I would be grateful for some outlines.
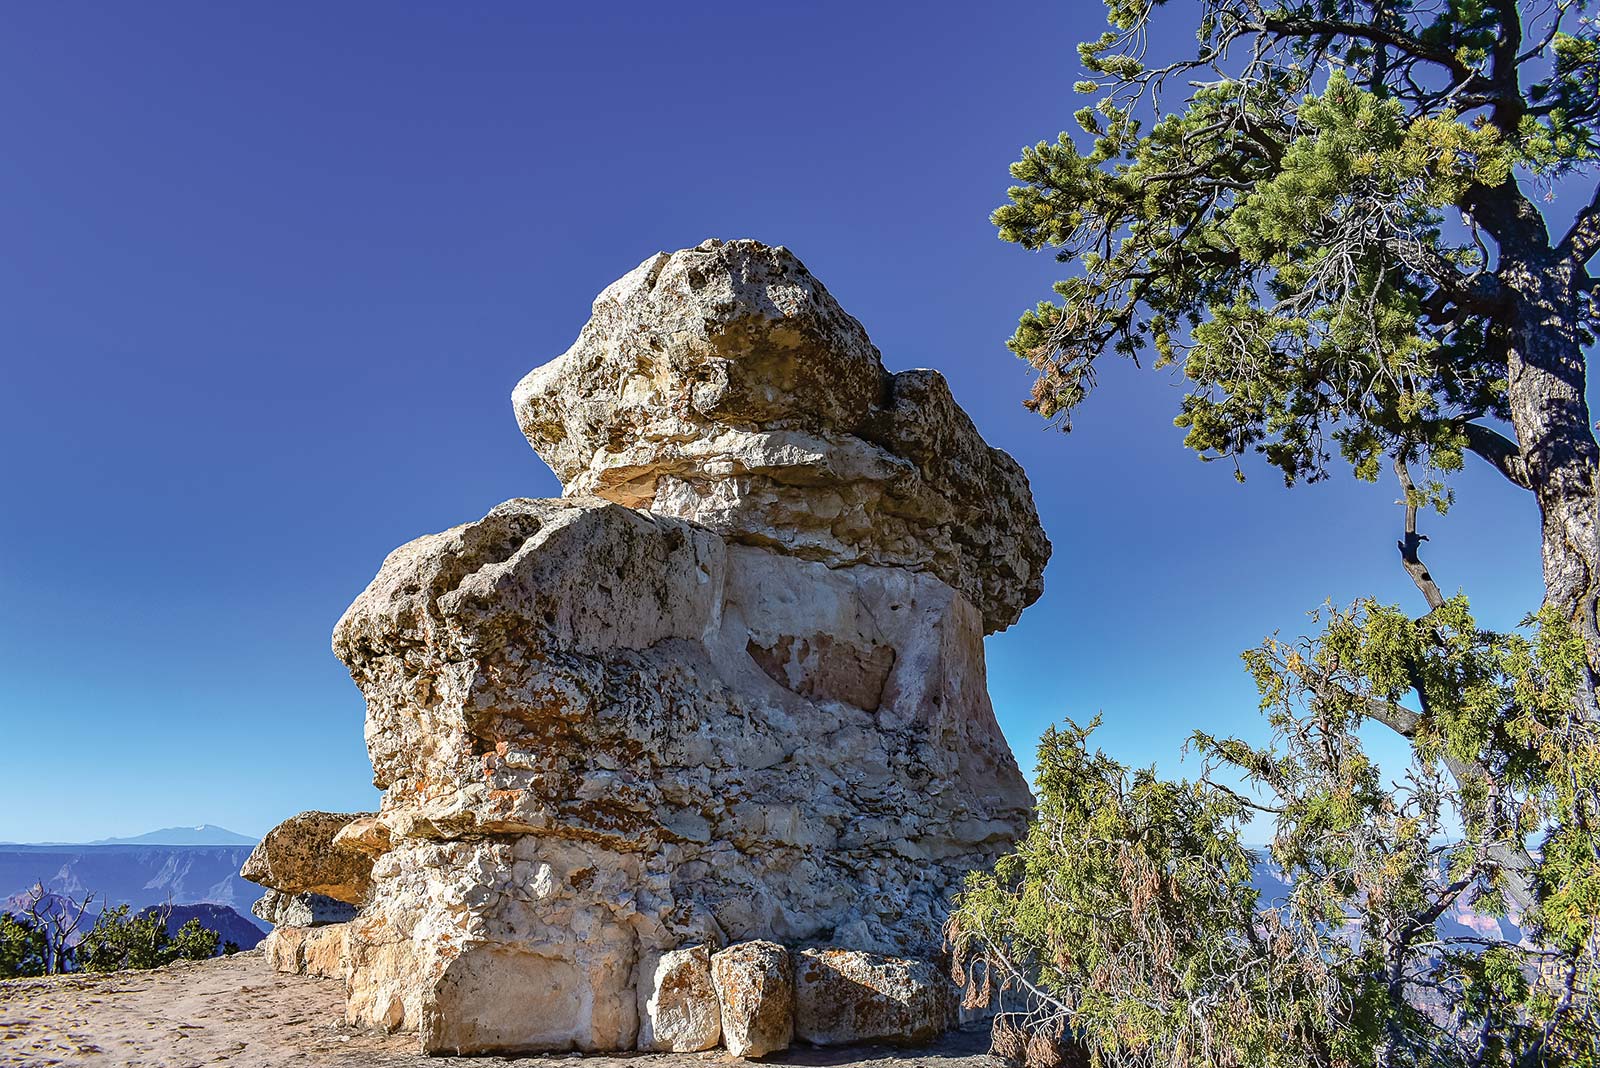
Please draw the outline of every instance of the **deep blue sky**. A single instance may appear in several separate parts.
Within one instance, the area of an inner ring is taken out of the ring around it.
[[[0,540],[0,840],[89,839],[202,820],[257,834],[295,810],[371,807],[360,695],[328,648],[331,627],[392,547],[521,495],[556,495],[558,484],[519,436],[507,396],[520,375],[568,347],[598,290],[655,251],[743,235],[790,246],[872,334],[890,368],[939,367],[986,435],[1025,465],[1055,549],[1043,600],[988,646],[994,704],[1023,765],[1047,722],[1104,712],[1100,743],[1120,758],[1179,771],[1178,748],[1191,727],[1262,733],[1237,653],[1274,629],[1297,633],[1317,603],[1371,593],[1418,606],[1395,556],[1396,489],[1336,480],[1290,491],[1264,470],[1240,487],[1227,466],[1197,463],[1170,422],[1180,393],[1171,378],[1113,367],[1067,437],[1022,411],[1027,370],[1002,347],[1021,308],[1046,295],[1056,264],[999,242],[988,222],[1018,148],[1070,124],[1075,39],[1099,32],[1097,3],[1042,4],[1022,21],[973,4],[873,5],[581,5],[37,4],[8,6],[0,39],[0,353],[0,440],[6,467]],[[1428,558],[1445,589],[1467,588],[1487,622],[1509,625],[1538,601],[1535,513],[1522,495],[1473,470],[1447,520],[1428,520]]]

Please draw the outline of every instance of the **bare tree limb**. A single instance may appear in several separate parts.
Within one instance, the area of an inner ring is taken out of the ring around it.
[[[1519,446],[1513,441],[1492,428],[1479,423],[1469,422],[1464,425],[1467,449],[1489,463],[1513,484],[1525,489],[1531,488],[1530,475]]]
[[[1404,536],[1397,544],[1404,567],[1432,610],[1443,606],[1444,598],[1425,564],[1420,560],[1418,552],[1420,543],[1427,538],[1417,532],[1417,516],[1420,495],[1413,482],[1407,465],[1403,458],[1397,456],[1394,463],[1395,471],[1403,491],[1405,512]]]

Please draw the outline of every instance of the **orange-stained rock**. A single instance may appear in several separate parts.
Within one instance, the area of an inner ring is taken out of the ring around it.
[[[712,979],[718,999],[723,1042],[729,1053],[744,1057],[758,1057],[787,1049],[793,1040],[796,1007],[794,971],[788,952],[783,946],[767,941],[750,941],[731,946],[711,956]]]

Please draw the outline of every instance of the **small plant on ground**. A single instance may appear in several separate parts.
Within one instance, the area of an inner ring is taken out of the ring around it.
[[[48,962],[48,943],[45,930],[25,914],[15,915],[10,912],[0,912],[0,978],[31,977],[45,974]]]
[[[218,933],[203,926],[197,918],[190,919],[174,933],[168,934],[171,907],[150,909],[132,916],[128,905],[121,905],[102,913],[94,926],[78,945],[75,957],[78,968],[85,971],[98,972],[153,968],[179,960],[204,960],[216,955],[219,940]]]

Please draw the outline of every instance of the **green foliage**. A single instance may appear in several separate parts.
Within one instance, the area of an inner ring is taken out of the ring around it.
[[[0,912],[0,978],[11,978],[44,975],[47,967],[47,938],[45,930],[25,916],[16,916],[9,912]]]
[[[131,915],[128,905],[121,905],[101,913],[93,929],[87,933],[77,948],[76,965],[83,971],[102,972],[159,967],[179,959],[206,960],[217,952],[218,933],[202,926],[198,918],[190,919],[172,936],[167,932],[167,912],[159,908]]]
[[[1039,372],[1029,407],[1068,426],[1106,352],[1181,368],[1188,384],[1175,421],[1202,459],[1239,461],[1255,451],[1290,483],[1325,478],[1335,451],[1365,480],[1393,464],[1407,509],[1401,560],[1431,609],[1420,620],[1371,599],[1321,614],[1315,639],[1267,643],[1245,655],[1272,732],[1269,744],[1195,734],[1206,770],[1195,783],[1168,782],[1091,753],[1080,729],[1049,734],[1041,750],[1040,813],[1025,843],[990,876],[974,876],[951,922],[960,954],[992,962],[1022,991],[1036,1028],[1071,1024],[1101,1063],[1361,1066],[1600,1065],[1600,1015],[1593,995],[1600,949],[1600,625],[1596,625],[1595,441],[1584,399],[1584,353],[1600,328],[1600,283],[1587,266],[1600,250],[1600,189],[1562,237],[1551,233],[1526,185],[1545,191],[1600,162],[1600,37],[1590,1],[1200,0],[1195,52],[1156,62],[1147,51],[1162,0],[1106,0],[1109,30],[1078,48],[1092,104],[1074,113],[1077,130],[1022,150],[1009,200],[992,216],[1002,238],[1074,265],[1049,301],[1025,312],[1009,345]],[[1510,635],[1480,630],[1463,598],[1446,599],[1418,556],[1417,509],[1451,504],[1446,478],[1472,452],[1539,500],[1549,605]],[[1261,912],[1234,868],[1242,817],[1261,797],[1276,826],[1270,855],[1291,881],[1285,900]],[[1520,923],[1527,941],[1440,934],[1439,917],[1461,906]],[[1403,781],[1389,782],[1362,742],[1371,723],[1402,735],[1412,754]],[[1218,768],[1250,789],[1243,795],[1211,778]]]
[[[1552,181],[1595,162],[1600,128],[1600,49],[1593,22],[1564,23],[1587,3],[1563,0],[1547,10],[1551,37],[1546,52],[1501,53],[1508,15],[1503,5],[1455,2],[1427,6],[1381,0],[1292,0],[1264,9],[1251,0],[1204,0],[1195,57],[1148,66],[1141,47],[1158,7],[1144,0],[1108,0],[1110,31],[1079,49],[1089,77],[1077,89],[1099,98],[1074,116],[1080,131],[1026,148],[1010,172],[1017,183],[992,218],[1002,238],[1032,249],[1051,247],[1080,270],[1054,286],[1058,299],[1025,312],[1009,346],[1039,371],[1030,407],[1064,424],[1094,386],[1096,361],[1106,351],[1180,365],[1190,384],[1176,420],[1201,458],[1233,460],[1256,450],[1290,482],[1321,479],[1336,448],[1360,478],[1374,479],[1385,455],[1423,459],[1441,471],[1460,468],[1469,420],[1507,417],[1507,311],[1497,276],[1520,265],[1511,249],[1490,252],[1479,224],[1491,196],[1516,198],[1516,174]],[[1188,86],[1180,103],[1164,103],[1175,84]]]
[[[1038,813],[1024,841],[991,872],[972,875],[950,927],[960,959],[981,958],[1000,968],[1014,985],[1035,985],[1044,1002],[1032,1027],[1047,1030],[1060,1018],[1084,1040],[1096,1063],[1139,1064],[1232,1063],[1247,1049],[1260,1064],[1318,1023],[1320,1005],[1301,956],[1288,951],[1287,929],[1256,921],[1250,852],[1238,840],[1243,806],[1235,796],[1205,784],[1161,780],[1151,768],[1133,772],[1086,745],[1091,727],[1049,728],[1038,747]],[[1299,992],[1288,1000],[1259,997],[1269,988]]]
[[[1197,732],[1192,743],[1207,765],[1198,782],[1174,782],[1127,769],[1087,747],[1087,729],[1051,730],[1040,745],[1039,812],[1024,842],[991,873],[973,875],[951,921],[959,954],[995,962],[1032,1001],[1037,1022],[1064,1019],[1103,1065],[1593,1065],[1600,1017],[1590,996],[1600,944],[1600,736],[1570,713],[1585,651],[1565,621],[1542,612],[1515,635],[1482,631],[1459,596],[1419,620],[1372,601],[1321,613],[1321,634],[1292,645],[1272,639],[1244,655],[1273,734],[1265,747]],[[1276,820],[1269,856],[1289,884],[1283,901],[1257,903],[1239,827],[1254,802],[1212,778],[1217,767],[1243,779]],[[1362,727],[1376,720],[1411,738],[1414,756],[1403,782],[1388,783],[1362,743]],[[1527,941],[1442,933],[1436,921],[1457,905],[1489,916],[1515,914]],[[1531,869],[1520,866],[1524,841],[1536,837]]]

